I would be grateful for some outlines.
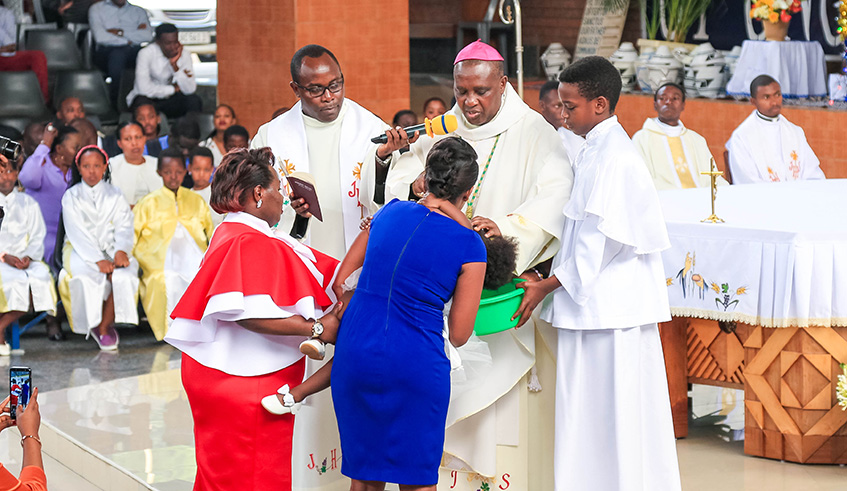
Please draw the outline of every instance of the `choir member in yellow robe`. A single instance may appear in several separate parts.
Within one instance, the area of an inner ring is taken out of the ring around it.
[[[170,148],[160,153],[157,171],[164,183],[164,187],[145,196],[134,208],[135,247],[133,253],[142,269],[141,288],[141,301],[151,327],[157,340],[163,340],[169,324],[169,315],[198,270],[204,253],[208,245],[213,229],[209,206],[199,194],[180,186],[186,174],[183,155],[178,149]]]
[[[18,170],[14,162],[8,162],[5,157],[0,156],[5,166],[0,171],[0,203],[5,213],[0,234],[0,302],[0,333],[17,320],[32,306],[36,312],[46,312],[55,315],[57,297],[50,271],[43,261],[44,241],[46,226],[38,204],[33,198],[16,189]],[[7,344],[0,344],[0,355],[8,356],[11,350]]]

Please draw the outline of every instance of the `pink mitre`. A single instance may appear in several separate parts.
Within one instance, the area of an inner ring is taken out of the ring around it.
[[[504,61],[504,59],[496,49],[478,39],[478,40],[471,43],[462,49],[457,55],[454,62],[454,65],[467,60],[494,61]]]

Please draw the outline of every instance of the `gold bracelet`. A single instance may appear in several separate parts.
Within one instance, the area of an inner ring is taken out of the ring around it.
[[[23,448],[24,442],[27,438],[31,438],[38,442],[40,446],[42,443],[39,437],[34,435],[26,435],[21,438],[21,445]]]

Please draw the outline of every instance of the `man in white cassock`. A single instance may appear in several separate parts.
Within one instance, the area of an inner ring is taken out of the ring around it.
[[[490,45],[477,41],[464,48],[454,62],[454,93],[458,103],[448,112],[458,119],[458,129],[454,132],[473,146],[478,156],[480,175],[464,210],[476,229],[515,238],[518,243],[517,273],[529,281],[538,281],[540,275],[533,267],[552,257],[558,249],[564,217],[560,214],[569,197],[573,176],[568,157],[557,133],[542,117],[523,102],[508,82],[501,56]],[[480,486],[479,474],[489,479],[493,489],[508,485],[510,489],[550,489],[552,482],[551,449],[552,393],[548,390],[528,395],[526,376],[538,359],[538,374],[544,387],[546,378],[552,387],[554,361],[549,357],[553,350],[536,343],[535,328],[520,329],[484,336],[494,364],[475,390],[452,394],[448,415],[444,458],[438,489],[478,490]],[[427,153],[438,138],[422,137],[391,166],[386,184],[386,201],[392,198],[407,199],[411,193],[421,196],[424,192],[422,174]],[[546,328],[548,346],[554,346],[552,329],[547,325],[538,327],[542,339]]]
[[[299,100],[290,110],[261,126],[251,142],[251,148],[271,147],[279,167],[284,167],[286,172],[304,172],[313,176],[323,221],[319,221],[309,213],[309,207],[302,198],[293,200],[282,216],[276,230],[277,234],[289,234],[297,214],[309,220],[305,243],[337,259],[342,259],[360,231],[359,226],[363,219],[375,212],[379,205],[373,197],[384,184],[389,164],[400,155],[397,150],[409,143],[406,133],[392,129],[378,117],[352,100],[345,98],[344,77],[336,57],[327,48],[317,45],[307,45],[297,51],[292,58],[290,86]],[[341,451],[330,390],[312,396],[296,417],[292,462],[294,489],[343,490],[349,486],[349,481],[340,474]],[[388,134],[388,143],[380,145],[371,142],[371,138],[382,133]],[[307,359],[307,377],[323,365]],[[332,349],[328,347],[325,360],[332,358]],[[325,458],[327,467],[321,472]]]
[[[654,107],[658,117],[646,119],[642,128],[633,135],[632,141],[640,152],[649,171],[657,190],[703,187],[711,186],[711,176],[700,174],[711,170],[712,155],[705,138],[684,126],[680,118],[685,106],[686,93],[683,87],[674,83],[665,83],[654,93]],[[719,175],[716,180],[718,185],[729,184]]]
[[[560,137],[567,153],[570,161],[573,162],[579,150],[584,143],[584,139],[576,135],[564,126],[563,109],[563,105],[558,94],[558,81],[552,80],[544,83],[539,92],[539,111],[547,122],[551,124],[556,130]]]
[[[0,202],[5,214],[0,232],[0,317],[0,332],[24,315],[32,307],[35,312],[47,312],[51,315],[55,315],[57,297],[51,274],[43,259],[46,226],[38,204],[34,199],[16,189],[18,170],[1,155],[2,164],[0,171]],[[8,344],[0,344],[0,354],[9,356],[10,350]]]
[[[787,120],[781,113],[782,105],[782,95],[779,83],[769,75],[761,75],[752,80],[750,88],[751,102],[756,108],[733,132],[726,145],[729,155],[729,162],[733,184],[742,184],[764,182],[778,182],[811,179],[825,179],[820,163],[807,141],[803,129]]]
[[[541,315],[558,329],[554,470],[556,491],[677,491],[681,489],[664,361],[657,323],[671,320],[661,252],[670,247],[658,196],[639,154],[613,112],[621,91],[620,73],[608,60],[593,55],[573,63],[560,76],[559,92],[565,108],[566,125],[579,135],[585,135],[586,142],[574,163],[575,178],[571,199],[564,208],[563,242],[547,279],[523,286],[526,290],[519,312],[522,323],[543,298],[548,297]]]

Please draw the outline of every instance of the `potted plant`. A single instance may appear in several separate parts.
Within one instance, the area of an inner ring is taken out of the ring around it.
[[[751,0],[750,18],[758,19],[762,22],[765,34],[765,39],[772,41],[784,41],[787,34],[789,23],[792,15],[801,11],[802,8],[800,0]]]

